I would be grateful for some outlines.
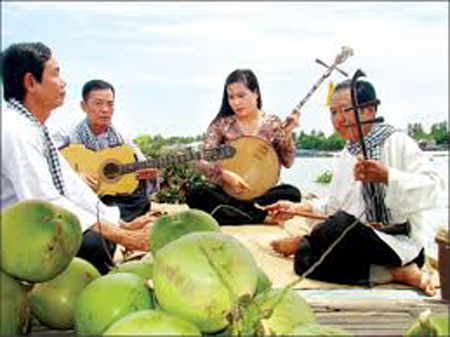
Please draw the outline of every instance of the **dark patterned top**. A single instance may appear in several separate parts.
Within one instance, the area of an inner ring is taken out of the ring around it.
[[[277,153],[281,165],[287,168],[291,167],[294,161],[296,149],[292,137],[285,139],[285,133],[282,127],[282,122],[280,118],[273,114],[263,113],[263,118],[261,126],[257,134],[257,136],[271,143]],[[246,135],[241,129],[234,115],[214,121],[208,128],[203,144],[204,148],[209,148],[214,147],[228,143],[236,139]],[[222,178],[222,171],[221,167],[213,163],[204,161],[200,161],[196,163],[197,170],[204,174],[213,182],[220,185]]]

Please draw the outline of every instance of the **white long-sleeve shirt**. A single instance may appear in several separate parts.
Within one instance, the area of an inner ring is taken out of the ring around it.
[[[54,185],[45,156],[45,143],[37,127],[25,117],[7,107],[3,107],[1,115],[2,122],[1,165],[1,208],[3,209],[13,204],[26,199],[38,199],[45,200],[70,211],[77,215],[80,221],[83,231],[87,229],[97,221],[97,212],[100,221],[118,225],[120,214],[118,207],[109,207],[99,201],[97,196],[70,166],[66,160],[58,153],[66,192],[65,196],[60,195]]]
[[[431,168],[426,154],[421,150],[413,139],[401,132],[395,132],[383,144],[380,161],[389,169],[389,180],[387,185],[385,202],[391,213],[393,225],[409,221],[411,228],[410,235],[390,235],[374,229],[376,234],[396,252],[404,264],[413,260],[424,246],[428,232],[427,227],[432,225],[427,222],[426,211],[437,208],[442,207],[443,193],[445,193],[445,183],[440,174]],[[329,197],[313,200],[312,204],[314,212],[330,215],[338,210],[342,210],[356,217],[362,216],[362,222],[366,222],[364,214],[365,204],[361,192],[361,182],[354,179],[353,169],[357,159],[345,149],[339,154],[333,176]]]

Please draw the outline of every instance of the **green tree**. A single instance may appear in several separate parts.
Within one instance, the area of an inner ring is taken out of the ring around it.
[[[194,184],[205,181],[204,177],[196,172],[193,163],[185,163],[187,164],[172,165],[160,168],[159,181],[160,179],[160,190],[152,196],[154,201],[163,203],[184,203],[187,190]],[[170,137],[166,139],[159,135],[153,136],[141,134],[134,140],[146,157],[158,158],[162,156],[175,155],[181,154],[184,150],[172,146],[175,145],[181,145],[181,147],[189,147],[189,144],[201,139],[201,136],[193,137]]]
[[[447,122],[443,120],[443,122],[433,124],[431,127],[430,136],[432,139],[436,140],[436,144],[440,145],[445,144],[450,144],[450,136],[448,130]]]
[[[421,123],[410,123],[407,128],[407,132],[409,136],[417,140],[422,139],[427,139],[431,138],[429,136],[424,130]]]
[[[321,131],[312,130],[309,135],[303,131],[300,132],[297,138],[295,143],[297,149],[315,150],[328,151],[337,151],[342,149],[345,143],[345,140],[341,138],[337,133],[334,133],[328,137]]]
[[[346,141],[346,140],[342,138],[335,132],[326,139],[326,145],[324,150],[331,151],[337,151],[342,150],[345,145]]]

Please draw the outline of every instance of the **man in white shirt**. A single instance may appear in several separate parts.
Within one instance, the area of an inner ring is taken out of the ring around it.
[[[273,249],[286,256],[294,254],[294,269],[300,276],[315,264],[328,249],[329,253],[308,277],[331,282],[350,284],[373,284],[393,281],[407,284],[423,290],[428,296],[436,293],[434,280],[421,269],[424,263],[424,246],[427,222],[424,211],[439,207],[444,185],[442,178],[427,163],[427,158],[412,138],[386,124],[365,123],[361,125],[369,159],[361,159],[361,148],[351,94],[353,88],[350,81],[344,81],[336,86],[330,102],[331,119],[335,129],[347,142],[345,149],[340,153],[334,173],[329,197],[304,201],[298,204],[282,201],[266,207],[271,215],[281,221],[287,220],[296,212],[311,212],[328,216],[325,221],[316,225],[309,235],[279,240],[272,242]],[[357,80],[353,90],[361,121],[373,121],[377,113],[378,100],[373,87],[368,81]],[[335,241],[339,241],[334,248],[329,249]]]
[[[1,180],[1,209],[27,199],[41,199],[67,209],[77,215],[81,223],[84,235],[83,242],[78,255],[93,263],[102,274],[106,273],[117,242],[130,249],[141,250],[148,250],[149,220],[148,216],[143,216],[132,222],[121,222],[118,208],[105,206],[58,152],[45,124],[53,111],[64,103],[66,84],[61,77],[58,64],[50,49],[42,43],[15,43],[3,51],[1,57],[1,64],[4,98],[7,103],[6,107],[2,107]]]
[[[82,95],[81,108],[86,114],[86,118],[78,124],[71,128],[61,129],[53,135],[56,146],[60,149],[73,144],[81,144],[86,148],[92,151],[100,151],[112,148],[119,148],[124,145],[131,149],[134,155],[134,161],[138,160],[143,161],[147,159],[134,142],[123,135],[112,123],[112,118],[114,113],[115,101],[115,89],[111,84],[103,80],[95,79],[85,83],[82,89]],[[139,183],[136,189],[127,193],[108,194],[99,196],[103,203],[110,206],[118,206],[121,213],[121,218],[127,221],[131,221],[149,211],[151,206],[150,199],[150,194],[157,190],[157,183],[156,178],[159,170],[153,168],[139,170],[135,173]],[[95,191],[98,184],[98,177],[94,177],[89,175],[84,172],[80,172],[80,174],[87,184]],[[119,162],[122,158],[116,158]]]

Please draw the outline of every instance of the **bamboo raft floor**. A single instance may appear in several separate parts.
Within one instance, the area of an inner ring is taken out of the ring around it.
[[[410,289],[363,289],[353,288],[349,289],[316,289],[298,290],[311,306],[315,313],[319,323],[342,328],[357,336],[403,336],[407,329],[416,319],[419,313],[427,309],[435,313],[445,312],[449,310],[450,303],[440,300],[440,294],[430,298]],[[33,319],[31,336],[61,335],[68,336],[76,336],[73,330],[58,331],[49,329],[41,325]]]

